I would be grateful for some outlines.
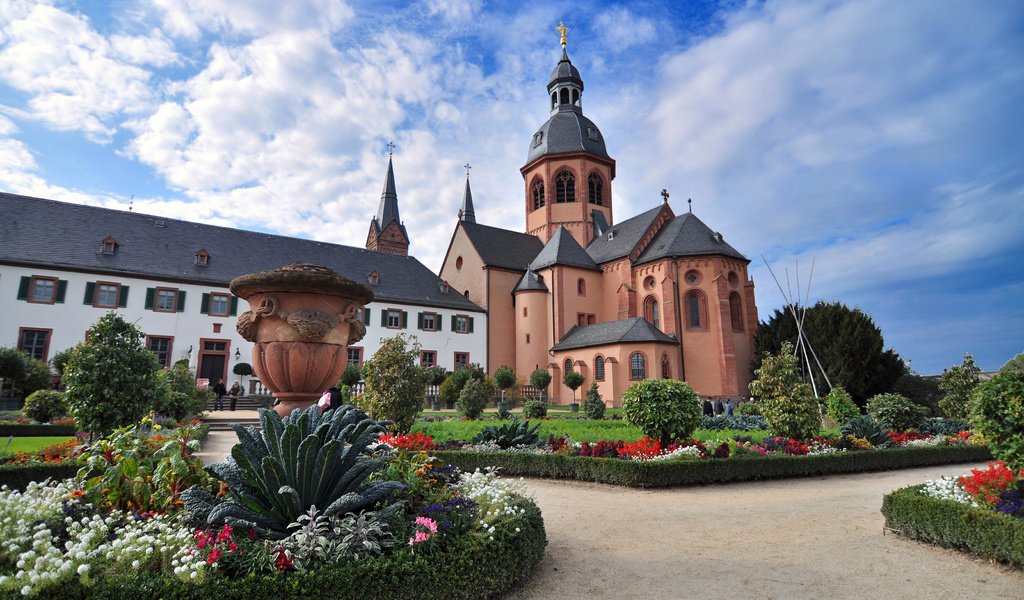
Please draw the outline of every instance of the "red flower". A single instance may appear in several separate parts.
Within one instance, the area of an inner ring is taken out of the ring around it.
[[[275,551],[278,555],[275,561],[275,568],[282,571],[292,568],[293,564],[293,560],[289,558],[283,547],[279,546]]]
[[[207,565],[212,565],[222,554],[220,548],[215,546],[211,551],[206,561]]]

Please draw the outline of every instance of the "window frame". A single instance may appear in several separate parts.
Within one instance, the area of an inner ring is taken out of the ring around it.
[[[531,212],[543,208],[546,204],[546,200],[545,185],[543,179],[536,175],[530,185],[530,193],[533,208]]]
[[[146,334],[145,345],[147,350],[157,355],[159,360],[159,354],[150,348],[150,344],[151,340],[168,340],[168,347],[166,353],[166,361],[162,364],[165,370],[170,368],[173,363],[173,348],[174,336],[160,335],[152,335]]]
[[[52,339],[53,328],[27,327],[19,327],[17,347],[19,351],[24,352],[35,358],[47,362],[49,357],[49,350]],[[24,349],[23,340],[24,342],[24,334],[30,332],[45,332],[45,340],[42,351],[43,357],[39,358]]]
[[[643,316],[651,325],[660,330],[660,308],[657,295],[651,294],[644,299],[643,306]]]
[[[178,298],[180,290],[178,288],[160,287],[156,287],[154,293],[152,311],[164,313],[174,313],[178,312]],[[170,292],[172,295],[172,309],[163,309],[159,307],[159,300],[161,292]]]
[[[603,178],[596,171],[592,171],[588,176],[588,203],[597,206],[603,206],[603,189],[604,185]]]
[[[438,354],[436,350],[420,350],[420,368],[429,368],[436,367],[437,365]],[[433,359],[429,365],[426,363],[425,358],[429,355]]]
[[[470,358],[470,352],[454,352],[453,359],[453,370],[458,370],[461,368],[468,368],[471,363]],[[461,356],[465,357],[464,365],[460,367],[459,364],[459,357]]]
[[[729,308],[732,331],[739,333],[744,331],[743,322],[742,301],[739,295],[736,291],[731,291],[729,297]]]
[[[594,377],[595,381],[604,381],[605,377],[606,361],[603,355],[597,354],[594,359]]]
[[[92,307],[96,308],[111,309],[115,309],[118,307],[121,293],[121,285],[119,282],[103,281],[96,281],[94,283],[92,303]],[[114,286],[114,298],[112,304],[100,304],[100,292],[102,286]]]
[[[469,315],[461,314],[454,315],[455,319],[455,327],[453,332],[459,334],[469,334],[469,319],[470,319]],[[460,329],[460,324],[464,325]]]
[[[646,356],[642,351],[635,351],[629,354],[630,381],[640,381],[647,379]],[[637,378],[637,367],[634,363],[634,358],[639,358],[639,367],[641,370],[641,376]]]
[[[353,364],[350,354],[354,351],[358,354],[358,359],[355,364],[361,369],[363,364],[364,348],[360,346],[350,346],[346,348],[346,365],[350,365]]]
[[[685,322],[685,328],[690,331],[708,331],[709,327],[708,318],[707,302],[706,297],[702,291],[697,289],[691,289],[686,292],[684,296]],[[693,303],[692,298],[696,298],[697,307],[698,325],[693,325]]]
[[[431,331],[433,332],[440,331],[440,327],[441,314],[434,312],[422,312],[421,317],[423,325],[419,330],[426,331]],[[433,319],[433,327],[428,329],[426,321],[429,316]]]
[[[586,279],[582,278],[578,278],[577,285],[577,294],[582,297],[586,297]]]
[[[401,309],[387,308],[385,311],[385,328],[390,329],[394,329],[398,330],[402,329],[402,315],[403,311]],[[394,313],[397,317],[397,324],[392,326],[391,321],[391,317]]]
[[[27,303],[42,304],[55,304],[57,299],[59,284],[59,280],[57,277],[32,275],[28,291],[28,295],[26,299]],[[35,292],[37,285],[37,281],[47,281],[52,282],[52,293],[49,300],[38,300],[34,299]]]
[[[576,188],[575,184],[576,180],[575,174],[571,169],[563,168],[556,173],[554,178],[556,195],[555,200],[555,204],[567,204],[576,202]]]
[[[210,292],[209,297],[208,311],[207,314],[212,317],[226,317],[230,316],[231,308],[231,294],[219,292]],[[214,300],[218,297],[224,298],[225,304],[225,311],[222,313],[218,312],[214,312]]]

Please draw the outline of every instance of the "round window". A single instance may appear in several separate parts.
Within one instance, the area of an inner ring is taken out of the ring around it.
[[[463,258],[460,256],[458,256],[455,265],[457,270],[461,270],[461,269],[463,265]]]
[[[728,282],[730,287],[734,288],[738,287],[738,277],[736,273],[731,270],[728,275]]]
[[[650,276],[644,280],[644,287],[649,290],[653,290],[656,286],[656,282],[654,277]]]
[[[685,274],[684,279],[689,285],[698,285],[701,280],[701,275],[698,271],[694,270],[690,270]]]

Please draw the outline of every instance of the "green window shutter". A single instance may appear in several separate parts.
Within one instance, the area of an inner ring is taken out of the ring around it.
[[[451,331],[456,333],[457,329],[457,316],[453,315],[452,317],[451,315]]]
[[[237,316],[238,302],[238,297],[234,296],[231,296],[230,307],[230,316]]]
[[[439,313],[435,318],[435,323],[436,331],[442,331],[443,329],[443,321],[442,317]]]
[[[371,309],[367,308],[363,308],[363,322],[365,326],[369,326],[370,322],[371,314]]]
[[[407,328],[408,318],[408,313],[405,311],[401,311],[401,326],[403,329]]]
[[[119,287],[118,302],[118,306],[124,309],[127,305],[128,296],[129,292],[129,286],[122,285]]]
[[[177,312],[184,312],[186,293],[185,291],[179,291],[177,301]]]
[[[92,305],[95,293],[95,282],[87,282],[84,295],[83,303],[87,305]]]
[[[468,317],[468,333],[473,333],[474,329],[474,318],[472,317]]]
[[[201,307],[200,312],[203,314],[208,314],[209,311],[210,295],[209,293],[203,293],[201,300]]]
[[[145,297],[144,306],[145,310],[150,310],[153,308],[155,299],[155,288],[147,288]]]
[[[56,303],[64,303],[65,299],[68,280],[59,280],[56,293]]]
[[[388,312],[386,309],[382,309],[381,314],[381,326],[383,327],[387,327],[388,323],[387,322],[387,318]]]
[[[423,330],[424,328],[424,316],[422,312],[421,312],[419,313],[418,314],[418,320],[417,325],[418,329]]]
[[[28,300],[28,293],[31,282],[31,276],[22,276],[20,280],[17,296],[17,300]]]

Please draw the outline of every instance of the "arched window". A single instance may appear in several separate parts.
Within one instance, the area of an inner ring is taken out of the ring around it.
[[[568,373],[573,371],[573,363],[571,358],[567,358],[564,362],[564,369],[565,373]]]
[[[644,318],[655,327],[660,329],[660,325],[659,306],[655,296],[648,296],[644,303]]]
[[[731,292],[729,298],[729,304],[732,327],[733,331],[738,332],[743,331],[743,324],[741,302],[738,292]]]
[[[578,295],[582,296],[586,296],[586,283],[583,278],[579,278],[577,283]]]
[[[531,188],[533,199],[533,210],[536,210],[545,206],[545,190],[543,181],[539,178],[535,178]]]
[[[591,173],[588,178],[589,197],[589,203],[599,205],[603,205],[603,182],[600,176],[596,173]]]
[[[557,92],[553,92],[551,98],[551,108],[553,109],[556,107],[558,99],[557,98]]]
[[[631,380],[641,380],[646,379],[646,363],[644,355],[638,352],[635,352],[630,357],[630,376]]]
[[[578,90],[573,90],[572,95],[572,102],[574,106],[579,106],[580,95]]]
[[[564,105],[569,105],[569,91],[567,88],[563,88],[560,92],[560,103]]]
[[[703,329],[707,327],[706,308],[706,303],[703,296],[699,291],[692,290],[686,294],[684,305],[686,309],[686,321],[688,329]]]
[[[575,201],[575,177],[571,172],[566,170],[559,173],[556,177],[556,203],[567,203]]]
[[[605,377],[605,359],[601,356],[596,356],[594,363],[594,371],[595,379],[599,381],[603,381]]]
[[[661,362],[661,379],[667,379],[671,378],[670,365],[669,359],[667,354],[663,354]]]

